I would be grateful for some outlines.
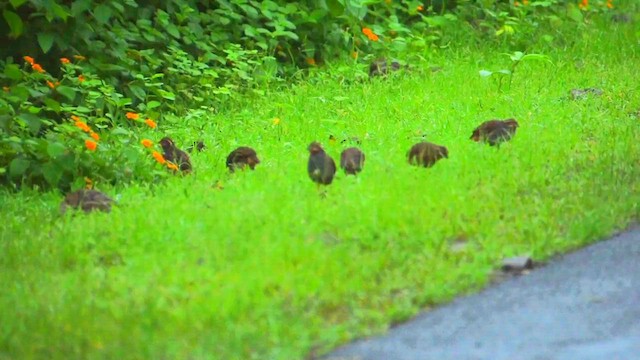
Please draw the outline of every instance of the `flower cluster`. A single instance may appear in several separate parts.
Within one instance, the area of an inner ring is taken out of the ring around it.
[[[140,119],[140,115],[136,113],[132,112],[127,112],[125,116],[126,116],[127,119],[134,120],[138,120]],[[148,119],[144,120],[144,123],[151,128],[154,129],[157,127],[157,123],[151,119],[150,118],[146,118]]]
[[[39,73],[45,73],[45,71],[40,64],[36,63],[34,58],[29,56],[24,56],[23,58],[26,62],[30,64],[33,70]]]
[[[363,34],[370,40],[376,42],[379,40],[379,36],[374,33],[370,28],[366,28],[366,27],[362,29]]]
[[[91,151],[96,151],[98,144],[99,139],[100,141],[100,136],[95,132],[84,122],[76,115],[72,115],[71,118],[75,123],[75,126],[82,130],[84,132],[88,134],[92,139],[85,139],[85,145],[87,149]]]

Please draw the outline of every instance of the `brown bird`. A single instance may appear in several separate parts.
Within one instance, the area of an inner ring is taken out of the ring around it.
[[[111,204],[113,200],[102,192],[95,190],[86,190],[82,189],[66,195],[60,206],[60,210],[63,215],[65,214],[68,208],[76,209],[80,208],[86,213],[96,210],[103,211],[108,213],[111,209]]]
[[[387,75],[391,71],[395,71],[399,70],[401,66],[399,62],[395,60],[388,62],[385,58],[375,60],[370,66],[369,69],[369,74],[370,78],[377,76]]]
[[[355,147],[351,147],[344,150],[341,154],[340,163],[340,167],[344,170],[346,174],[350,174],[355,175],[362,170],[365,160],[365,155],[362,151]]]
[[[173,140],[168,137],[164,137],[164,138],[160,140],[160,144],[164,152],[163,157],[168,161],[173,163],[178,166],[179,170],[186,174],[190,173],[192,171],[192,167],[190,159],[187,153],[177,148],[174,143]]]
[[[515,119],[507,119],[505,120],[491,120],[483,123],[474,130],[470,139],[477,142],[483,141],[484,142],[488,142],[491,146],[498,145],[502,142],[510,140],[515,134],[516,130],[519,125]]]
[[[448,150],[446,147],[438,145],[428,142],[421,142],[412,146],[410,150],[407,155],[409,163],[413,165],[421,166],[426,167],[430,167],[434,165],[437,161],[443,158],[448,158]]]
[[[229,168],[230,172],[233,172],[237,169],[243,169],[247,164],[251,170],[254,170],[255,166],[260,163],[255,150],[249,147],[241,146],[231,152],[228,156],[226,160],[226,166]]]
[[[203,151],[206,147],[203,141],[201,140],[199,140],[195,142],[190,146],[187,149],[188,152],[191,153],[193,152],[194,148],[199,152]]]
[[[310,154],[308,162],[308,173],[310,178],[319,185],[330,185],[336,171],[336,166],[334,160],[328,155],[325,152],[318,142],[312,142],[308,147]]]

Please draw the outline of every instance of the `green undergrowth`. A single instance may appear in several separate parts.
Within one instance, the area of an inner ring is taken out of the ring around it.
[[[631,114],[640,108],[637,77],[639,65],[636,32],[629,24],[606,32],[591,32],[566,49],[546,52],[553,64],[531,61],[518,66],[511,86],[498,91],[495,80],[479,77],[479,70],[509,67],[507,56],[480,50],[452,50],[385,80],[346,83],[338,65],[288,90],[254,98],[216,114],[196,110],[177,125],[160,129],[184,146],[201,137],[209,148],[191,156],[196,171],[191,176],[170,178],[166,183],[111,188],[103,183],[95,186],[119,200],[112,213],[59,217],[57,210],[62,197],[58,192],[1,194],[0,267],[0,359],[301,359],[320,354],[352,339],[378,333],[424,309],[484,286],[503,257],[529,253],[538,261],[603,238],[637,221],[640,190],[640,121]],[[322,197],[306,174],[307,144],[318,139],[336,160],[344,146],[342,139],[358,136],[367,158],[363,174],[353,178],[340,173]],[[498,149],[469,141],[472,129],[484,120],[515,117],[521,125],[514,139]],[[407,165],[406,151],[422,138],[449,147],[449,157],[428,170]],[[229,176],[223,163],[228,152],[241,144],[255,147],[262,162],[255,170]],[[575,101],[568,98],[570,88],[601,87],[605,94]],[[467,242],[465,250],[452,251],[452,243]],[[442,71],[431,73],[428,66],[442,66]]]

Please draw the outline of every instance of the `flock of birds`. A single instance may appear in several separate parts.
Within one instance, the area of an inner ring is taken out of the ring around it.
[[[60,209],[63,215],[70,208],[90,212],[94,210],[109,212],[113,201],[109,196],[97,190],[91,189],[83,189],[67,194],[61,204]],[[313,142],[308,146],[309,156],[307,167],[309,178],[319,186],[331,184],[337,169],[334,159],[326,153],[319,142]],[[515,135],[519,123],[514,119],[486,121],[473,130],[470,139],[477,142],[483,142],[493,146],[509,140]],[[412,146],[407,154],[407,159],[410,165],[426,167],[431,167],[442,158],[448,158],[448,151],[447,147],[424,141]],[[165,159],[177,165],[178,169],[172,172],[186,174],[194,170],[188,153],[178,148],[170,137],[164,137],[160,142]],[[226,158],[226,166],[231,173],[248,167],[253,171],[260,161],[255,150],[251,147],[241,146],[232,151]],[[347,175],[356,175],[362,171],[365,163],[365,155],[358,147],[350,147],[343,150],[340,156],[340,166]],[[193,145],[189,150],[195,148],[199,151],[204,150],[204,144],[200,141]]]

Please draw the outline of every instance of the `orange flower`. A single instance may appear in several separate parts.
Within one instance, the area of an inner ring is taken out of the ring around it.
[[[418,11],[423,11],[424,9],[423,5],[419,5],[416,9]]]
[[[364,34],[370,39],[368,40],[374,41],[374,42],[379,40],[379,38],[370,28],[366,28],[366,27],[362,29],[363,34]]]
[[[514,5],[516,7],[520,6],[520,4],[517,0],[516,2],[515,0]]]
[[[606,4],[607,8],[612,9],[614,7],[612,1],[613,0],[608,0]]]
[[[172,170],[176,171],[178,170],[178,166],[175,164],[170,162],[166,162],[167,169],[168,168]]]
[[[7,86],[3,86],[3,90],[6,92],[9,92],[10,90],[11,89]]]
[[[47,86],[51,88],[51,89],[55,89],[56,87],[60,85],[60,82],[58,81],[54,83],[50,81],[47,81]]]
[[[281,121],[280,118],[277,117],[272,120],[272,124],[277,126],[278,125],[279,125]]]
[[[72,114],[71,119],[75,121],[80,121],[80,118],[78,116],[74,115],[73,116]]]
[[[85,76],[81,74],[81,75],[78,76],[78,81],[80,82],[84,82],[86,80]]]
[[[91,130],[89,126],[85,123],[81,121],[76,121],[75,126],[76,126],[85,132],[90,132]]]
[[[67,58],[64,58],[64,57],[60,59],[61,63],[64,64],[69,64],[70,62],[71,61]]]
[[[147,125],[153,129],[155,129],[157,126],[157,124],[152,120],[148,118],[148,119],[145,120],[145,122]]]
[[[33,64],[32,67],[33,70],[40,73],[44,73],[45,71],[41,66],[40,64]]]
[[[306,63],[311,66],[315,66],[316,64],[316,62],[314,58],[310,58],[310,57],[305,59]]]
[[[588,6],[588,0],[582,0],[580,4],[578,5],[580,9],[586,9]]]
[[[351,56],[352,58],[357,60],[358,58],[358,53],[357,51],[353,51],[351,54]]]
[[[147,139],[143,139],[141,142],[141,143],[145,148],[149,148],[149,147],[153,146],[153,142],[151,140]]]
[[[91,151],[95,151],[97,147],[97,143],[95,141],[88,139],[86,140],[85,141],[85,146]]]
[[[136,120],[139,118],[139,114],[132,112],[128,112],[127,111],[126,116],[127,119]]]
[[[167,163],[163,155],[156,151],[155,150],[152,154],[152,155],[158,163],[163,164]]]
[[[80,55],[74,55],[73,57],[77,60],[81,61],[87,59],[84,56]]]
[[[529,4],[529,0],[523,0],[522,3],[522,4],[526,6],[527,5]]]
[[[34,58],[33,58],[29,56],[24,56],[23,59],[28,63],[32,65],[36,64],[35,63],[35,62]]]
[[[90,178],[86,177],[84,177],[85,184],[85,188],[88,189],[92,189],[93,187],[93,182]]]
[[[94,140],[99,141],[100,139],[99,135],[96,133],[92,131],[90,131],[90,135]]]

